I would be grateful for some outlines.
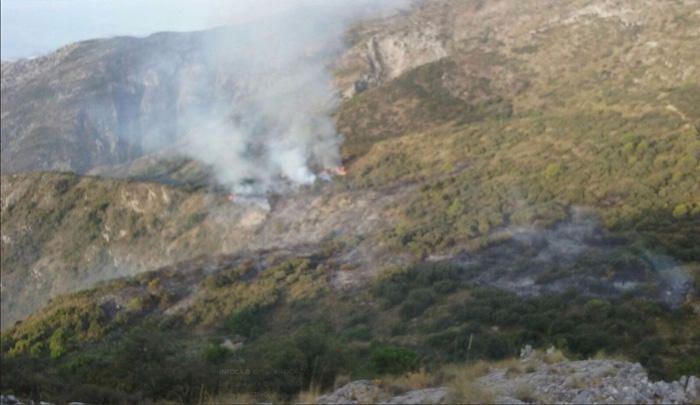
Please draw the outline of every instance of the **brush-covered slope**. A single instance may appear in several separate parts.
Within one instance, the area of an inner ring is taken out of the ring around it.
[[[338,67],[341,83],[356,81],[362,92],[346,101],[338,113],[338,126],[348,136],[343,153],[351,162],[351,179],[359,188],[391,183],[419,185],[415,193],[396,209],[404,219],[390,237],[421,254],[472,244],[489,231],[510,224],[547,224],[562,218],[568,206],[579,205],[595,208],[609,228],[632,230],[686,260],[698,260],[697,245],[691,241],[698,235],[700,132],[700,87],[696,70],[700,60],[693,43],[699,38],[697,2],[569,1],[563,2],[441,1],[427,3],[414,13],[356,29],[357,43]],[[415,60],[414,52],[427,57],[436,46],[446,55],[416,68],[397,61]]]
[[[337,186],[323,185],[274,199],[272,209],[259,205],[268,201],[242,200],[235,204],[228,200],[227,195],[204,188],[178,188],[157,183],[53,173],[3,175],[1,207],[2,225],[2,320],[4,329],[41,307],[53,296],[91,286],[99,281],[134,274],[194,257],[249,250],[274,249],[323,249],[326,243],[348,244],[348,253],[357,252],[346,259],[351,267],[382,266],[383,260],[396,261],[397,257],[383,257],[378,255],[382,250],[370,236],[386,228],[388,219],[379,215],[382,209],[402,195],[373,192],[354,193]]]
[[[573,359],[611,356],[624,357],[647,366],[653,378],[676,379],[684,375],[698,375],[699,332],[698,298],[690,298],[683,307],[673,310],[633,294],[598,299],[573,292],[527,297],[476,285],[478,272],[460,265],[428,263],[400,268],[380,275],[363,289],[336,290],[329,276],[338,266],[338,248],[329,248],[320,253],[276,252],[200,258],[60,298],[2,334],[3,391],[62,401],[77,400],[97,403],[165,400],[189,403],[203,399],[216,404],[218,398],[249,398],[243,402],[270,400],[289,401],[304,389],[328,390],[348,379],[394,378],[422,368],[435,373],[449,363],[479,360],[495,361],[515,356],[526,343],[543,349],[555,345]]]
[[[642,363],[656,377],[674,378],[698,372],[698,263],[700,259],[700,83],[698,79],[699,1],[574,0],[560,1],[426,1],[399,16],[361,23],[348,34],[350,49],[334,63],[336,81],[345,98],[336,114],[337,126],[346,139],[342,150],[349,176],[271,199],[269,210],[247,201],[232,202],[207,183],[207,171],[190,162],[159,160],[157,156],[100,161],[93,173],[130,175],[130,181],[49,173],[2,177],[2,264],[3,322],[24,317],[55,295],[120,275],[131,275],[173,263],[181,263],[60,298],[3,333],[2,353],[13,380],[3,379],[3,388],[38,396],[97,402],[155,399],[193,402],[207,395],[260,391],[286,399],[312,387],[331,389],[335,381],[400,374],[423,367],[434,370],[448,362],[509,357],[525,344],[558,347],[573,358],[587,358],[601,352],[619,354]],[[3,143],[5,139],[5,101],[3,97]]]

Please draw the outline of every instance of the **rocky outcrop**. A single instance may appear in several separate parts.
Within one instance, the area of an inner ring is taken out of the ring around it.
[[[448,392],[446,388],[436,388],[417,390],[407,392],[401,395],[392,397],[382,388],[368,380],[361,380],[352,382],[327,395],[322,396],[317,399],[317,404],[365,404],[369,403],[392,404],[438,404],[447,403]]]
[[[511,369],[498,369],[479,379],[478,383],[498,395],[497,402],[504,403],[524,402],[589,404],[594,403],[619,403],[670,404],[693,403],[700,400],[700,380],[696,377],[683,377],[677,381],[669,382],[660,381],[654,382],[649,380],[646,372],[640,364],[610,360],[566,361],[551,364],[529,359],[522,362],[525,367],[523,372],[515,372]]]
[[[0,395],[0,405],[25,405],[23,404],[31,405],[53,405],[53,403],[42,401],[37,402],[30,400],[25,402],[17,398],[13,395]],[[70,403],[70,405],[81,405],[83,404],[77,403]]]
[[[684,377],[672,382],[651,381],[641,364],[612,360],[562,361],[550,364],[545,361],[547,357],[529,350],[524,353],[519,365],[493,369],[486,375],[477,379],[475,383],[489,393],[495,403],[504,404],[545,403],[560,403],[583,404],[603,403],[676,404],[697,403],[700,399],[700,379],[694,376]],[[371,403],[396,404],[442,404],[454,401],[450,389],[442,387],[408,391],[398,396],[392,396],[378,384],[367,380],[363,380],[350,383],[329,394],[319,397],[317,404],[348,404]],[[454,386],[473,382],[453,381]]]
[[[438,60],[449,55],[446,46],[440,36],[439,30],[434,25],[428,25],[416,30],[411,29],[388,33],[375,35],[348,51],[339,62],[339,70],[346,70],[359,69],[359,77],[349,78],[339,78],[341,89],[345,98],[349,98],[369,88],[391,80],[412,69]]]
[[[386,404],[439,404],[448,403],[448,395],[449,393],[447,389],[442,387],[440,388],[433,388],[410,391],[404,394],[395,397],[387,401]]]
[[[379,387],[368,380],[361,380],[349,383],[333,392],[322,396],[317,399],[317,403],[322,404],[349,404],[372,403],[376,403],[380,401],[384,401],[387,397],[386,393]]]

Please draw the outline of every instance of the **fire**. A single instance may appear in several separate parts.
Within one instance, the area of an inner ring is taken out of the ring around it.
[[[346,176],[347,174],[347,170],[345,166],[340,166],[336,168],[335,169],[335,173],[339,176]]]
[[[338,167],[325,169],[321,174],[321,178],[327,181],[331,181],[331,176],[339,176],[343,177],[347,175],[349,173],[348,172],[345,166],[340,166]]]

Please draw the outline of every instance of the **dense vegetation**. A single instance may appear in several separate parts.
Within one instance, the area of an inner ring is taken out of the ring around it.
[[[103,402],[130,400],[170,400],[192,402],[206,396],[228,393],[264,393],[285,399],[312,387],[328,390],[339,379],[373,378],[396,375],[421,368],[434,369],[451,362],[502,359],[515,356],[525,343],[545,348],[553,345],[576,359],[603,353],[627,357],[648,367],[654,377],[670,378],[700,372],[696,359],[700,354],[700,325],[689,307],[673,311],[632,296],[608,300],[570,294],[528,298],[472,285],[462,268],[446,264],[426,264],[391,271],[374,281],[370,290],[330,293],[323,272],[327,258],[321,257],[276,258],[274,264],[256,275],[253,260],[237,260],[208,275],[197,269],[190,271],[167,269],[64,298],[2,335],[3,387],[25,396]],[[200,288],[185,311],[167,311],[186,301],[183,286],[199,283]],[[114,297],[124,305],[114,305]]]
[[[450,125],[423,132],[404,132],[400,135],[374,141],[372,148],[352,165],[350,181],[357,187],[396,186],[417,186],[417,192],[394,208],[401,219],[386,236],[401,251],[409,249],[419,256],[464,246],[481,247],[492,230],[508,225],[549,225],[566,217],[566,208],[574,205],[592,207],[601,215],[608,228],[629,234],[662,251],[687,261],[700,260],[697,244],[692,243],[700,234],[700,134],[696,128],[672,112],[664,109],[637,114],[632,111],[625,114],[612,109],[548,113],[526,111],[511,117],[479,115],[486,120],[465,125],[452,121]],[[700,87],[690,86],[671,91],[667,97],[686,101],[681,105],[692,115],[689,99],[700,105]],[[366,136],[350,137],[346,150],[350,158],[368,142]],[[413,88],[419,81],[408,75],[379,91],[390,94],[394,86]],[[447,100],[440,102],[439,92],[424,94],[416,91],[413,97],[429,99],[449,109],[459,105]],[[359,100],[355,100],[343,113],[352,115]],[[358,125],[361,119],[348,118],[348,122]]]

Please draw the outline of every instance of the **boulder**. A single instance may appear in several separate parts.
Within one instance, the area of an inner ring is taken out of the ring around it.
[[[319,397],[316,402],[319,404],[360,404],[377,403],[388,399],[388,395],[379,387],[368,380],[361,380],[349,383],[333,392],[329,394]]]
[[[411,391],[391,399],[388,401],[382,403],[386,404],[405,404],[409,405],[414,404],[443,404],[448,402],[448,390],[445,388],[433,388],[429,389],[426,389]]]

